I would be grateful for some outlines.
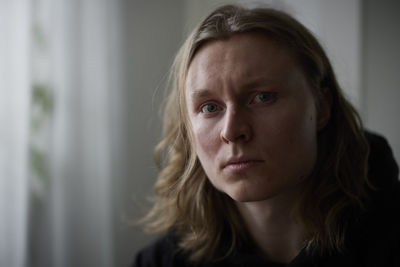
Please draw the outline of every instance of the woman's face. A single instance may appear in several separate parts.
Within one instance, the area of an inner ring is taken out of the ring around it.
[[[305,177],[309,176],[316,162],[317,146],[317,132],[318,116],[312,91],[303,73],[289,53],[262,35],[254,33],[237,34],[226,40],[213,41],[204,45],[196,54],[190,65],[185,86],[185,95],[191,129],[194,139],[195,151],[208,178],[215,187],[237,201],[245,202],[265,200],[282,193],[298,188]]]

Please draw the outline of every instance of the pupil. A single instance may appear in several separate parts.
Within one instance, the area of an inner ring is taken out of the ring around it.
[[[271,94],[267,93],[262,93],[259,95],[259,99],[261,102],[265,102],[270,100],[271,98]]]
[[[266,101],[268,97],[266,93],[262,93],[260,97],[262,101]]]

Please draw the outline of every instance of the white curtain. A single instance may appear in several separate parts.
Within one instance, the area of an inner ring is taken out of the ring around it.
[[[113,266],[113,218],[112,207],[113,145],[116,141],[113,135],[114,120],[118,120],[117,104],[121,91],[120,79],[121,67],[120,1],[94,0],[35,0],[0,0],[0,7],[0,148],[0,266],[14,267],[31,266]],[[39,88],[38,94],[45,92],[44,99],[50,101],[50,110],[45,116],[41,131],[35,137],[35,105],[31,96],[36,94],[35,88]],[[44,177],[40,182],[32,166],[32,147],[39,151],[39,168]],[[35,38],[40,39],[41,47],[35,42]]]
[[[53,70],[54,106],[54,117],[51,160],[53,178],[51,202],[51,216],[53,252],[52,266],[112,266],[113,264],[111,192],[112,192],[111,139],[112,130],[111,126],[113,101],[120,92],[118,75],[121,71],[119,64],[119,45],[118,1],[97,0],[77,1],[50,1],[53,5],[52,50],[51,54]]]
[[[0,1],[0,131],[0,259],[0,266],[19,267],[25,265],[26,255],[28,196],[28,157],[29,103],[30,81],[29,56],[30,34],[30,0],[20,0],[18,1]]]

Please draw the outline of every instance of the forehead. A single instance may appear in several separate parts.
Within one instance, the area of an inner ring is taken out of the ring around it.
[[[185,87],[189,89],[200,88],[208,88],[213,86],[216,81],[223,79],[230,79],[232,83],[249,82],[260,79],[274,81],[280,81],[286,77],[296,66],[294,58],[288,50],[270,39],[265,35],[258,33],[244,33],[242,34],[235,34],[227,39],[211,41],[203,45],[196,53],[189,66]]]

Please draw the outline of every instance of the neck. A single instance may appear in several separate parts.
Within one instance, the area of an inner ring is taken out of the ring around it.
[[[282,194],[266,200],[254,202],[236,202],[239,211],[246,224],[248,230],[260,250],[263,255],[271,261],[285,263],[289,262],[297,256],[304,244],[305,235],[303,226],[293,214],[293,209],[294,205],[298,199],[299,193],[289,192],[286,194]]]

